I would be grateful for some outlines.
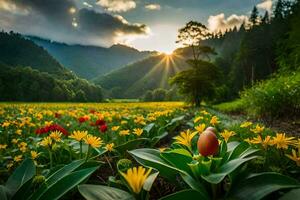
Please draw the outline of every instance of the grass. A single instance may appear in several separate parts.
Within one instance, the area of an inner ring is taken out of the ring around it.
[[[245,112],[245,104],[243,100],[241,99],[236,99],[236,100],[229,102],[227,102],[219,104],[213,106],[213,108],[219,111],[232,114],[240,114]]]

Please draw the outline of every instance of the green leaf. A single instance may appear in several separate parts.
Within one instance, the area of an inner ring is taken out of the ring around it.
[[[143,189],[146,191],[150,191],[153,184],[159,173],[160,172],[156,172],[156,173],[151,174],[146,180],[143,186]]]
[[[193,161],[193,159],[189,151],[186,150],[181,148],[182,149],[175,149],[170,151],[166,151],[161,153],[161,156],[173,166],[186,172],[192,174],[192,172],[188,164],[189,163]]]
[[[155,128],[155,123],[151,123],[147,125],[142,129],[144,130],[149,134],[153,128],[154,126]]]
[[[25,159],[21,164],[13,173],[9,178],[5,185],[7,189],[8,189],[11,196],[12,196],[16,193],[18,189],[22,187],[23,183],[24,184],[32,178],[36,173],[36,169],[34,163],[31,159]]]
[[[127,142],[116,147],[115,148],[118,152],[123,153],[126,151],[132,150],[137,148],[142,144],[146,142],[148,142],[151,140],[147,138],[139,138],[137,139],[131,140]]]
[[[217,184],[221,182],[226,176],[237,168],[244,163],[252,159],[256,158],[256,156],[251,156],[253,157],[245,158],[240,158],[231,160],[228,162],[224,164],[219,168],[218,173],[212,173],[208,175],[205,175],[201,176],[203,179],[210,183]]]
[[[31,200],[35,200],[40,198],[47,190],[47,189],[56,183],[61,179],[68,175],[76,169],[80,167],[81,165],[85,163],[85,160],[83,159],[79,160],[76,160],[72,162],[64,167],[61,168],[55,172],[50,175],[50,176],[46,178],[45,183],[40,187],[38,189],[30,198]]]
[[[165,127],[167,128],[168,127],[173,126],[177,123],[181,121],[185,118],[185,115],[183,115],[172,119]]]
[[[8,192],[6,187],[2,185],[0,185],[0,199],[3,200],[8,200],[7,194]]]
[[[143,149],[138,149],[130,151],[129,150],[129,154],[131,154],[137,162],[145,166],[154,168],[155,169],[159,171],[161,175],[169,179],[169,180],[174,181],[176,180],[176,176],[178,173],[179,172],[186,173],[170,165],[164,160],[160,157],[160,153],[158,150],[146,148],[141,148]]]
[[[45,200],[57,200],[70,190],[79,184],[87,178],[95,171],[99,168],[97,167],[92,167],[94,168],[89,168],[77,171],[74,172],[62,178],[55,184],[48,188],[46,192],[40,197],[40,199]]]
[[[127,200],[135,200],[135,198],[130,194],[129,193],[119,189],[106,186],[98,185],[91,185],[85,184],[83,185],[79,185],[78,188],[79,191],[84,198],[88,200],[118,200],[122,199]]]
[[[282,189],[293,188],[299,188],[300,184],[297,180],[287,176],[282,175],[278,173],[268,172],[264,172],[266,173],[255,174],[238,183],[238,187],[234,187],[230,193],[230,197],[247,200],[256,200],[264,198],[266,196],[271,193]]]
[[[278,199],[281,200],[287,200],[298,199],[300,196],[300,189],[294,189],[290,191],[285,194],[280,198]]]
[[[163,132],[163,133],[159,135],[152,138],[151,146],[152,145],[153,146],[162,139],[168,135],[168,132]]]
[[[194,190],[188,189],[190,190],[183,190],[169,195],[164,197],[160,198],[160,200],[174,200],[191,199],[201,199],[205,200],[200,193]]]
[[[191,188],[199,193],[199,196],[201,196],[201,199],[210,199],[208,194],[205,188],[201,182],[197,180],[194,179],[194,178],[187,174],[181,174],[181,176],[183,179]]]

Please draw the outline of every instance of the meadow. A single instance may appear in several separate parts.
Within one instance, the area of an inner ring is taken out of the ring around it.
[[[257,124],[250,121],[234,122],[229,123],[226,117],[211,109],[196,109],[181,102],[149,102],[146,103],[0,103],[0,132],[2,136],[0,140],[0,174],[1,178],[0,195],[2,199],[118,199],[122,198],[131,199],[180,199],[184,196],[191,198],[200,196],[204,199],[233,198],[242,199],[257,199],[273,197],[287,199],[298,196],[300,184],[297,180],[300,173],[300,139],[288,135],[284,133],[275,132],[261,124]],[[216,134],[215,140],[209,136],[212,132]]]

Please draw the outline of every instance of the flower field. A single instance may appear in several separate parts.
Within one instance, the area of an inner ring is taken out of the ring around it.
[[[166,103],[120,103],[86,104],[72,103],[38,104],[6,103],[0,104],[0,185],[0,199],[86,199],[90,200],[99,199],[180,199],[184,198],[211,199],[256,199],[269,198],[296,199],[300,194],[300,185],[299,181],[300,169],[300,139],[281,132],[275,132],[261,124],[253,123],[249,121],[231,123],[227,123],[223,116],[209,109],[192,109],[180,102]]]

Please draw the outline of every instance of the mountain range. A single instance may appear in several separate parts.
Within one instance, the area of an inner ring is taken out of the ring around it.
[[[52,41],[36,37],[26,36],[36,44],[42,47],[46,50],[59,62],[64,66],[72,71],[77,75],[83,78],[87,79],[91,79],[97,76],[104,75],[115,69],[117,69],[145,58],[157,54],[157,52],[153,51],[140,51],[131,47],[125,45],[117,44],[112,46],[108,48],[95,46],[71,45]]]

